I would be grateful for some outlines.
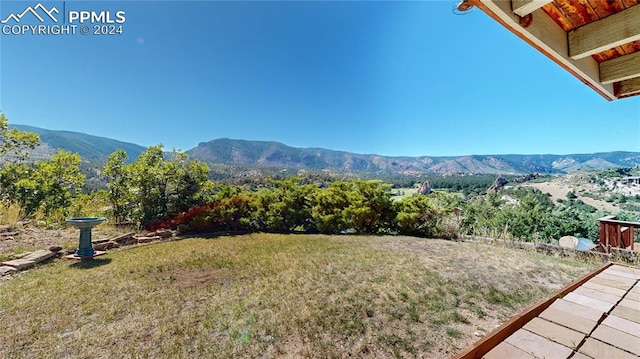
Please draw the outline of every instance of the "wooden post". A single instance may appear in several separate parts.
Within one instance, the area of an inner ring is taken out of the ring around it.
[[[600,247],[606,252],[604,253],[608,253],[607,240],[606,227],[606,223],[600,220],[599,223],[599,239]]]
[[[621,221],[617,220],[615,216],[608,216],[599,219],[599,237],[600,245],[605,253],[609,253],[611,248],[617,248],[634,250],[636,235],[635,233],[636,229],[640,228],[640,223],[634,222]]]

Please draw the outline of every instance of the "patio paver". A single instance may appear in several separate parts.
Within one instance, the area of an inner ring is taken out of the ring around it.
[[[598,340],[592,338],[588,338],[584,344],[579,350],[579,352],[583,353],[593,358],[603,359],[607,358],[624,359],[637,359],[637,356],[609,345]]]
[[[614,265],[609,268],[617,271],[621,271],[634,274],[636,275],[639,280],[640,278],[640,269],[631,267],[616,265]]]
[[[640,311],[629,308],[622,306],[616,306],[611,313],[622,318],[627,319],[633,321],[637,323],[640,323]]]
[[[601,311],[606,312],[610,311],[613,307],[615,303],[611,303],[601,300],[572,292],[568,294],[564,297],[565,300],[570,301],[590,307]]]
[[[618,306],[625,307],[634,310],[639,310],[640,312],[640,302],[639,302],[629,299],[626,298],[624,299],[618,303]]]
[[[640,279],[640,276],[634,273],[632,273],[628,271],[623,271],[618,269],[614,266],[604,271],[603,273],[608,274],[615,275],[621,277],[628,278],[633,280],[637,280]]]
[[[585,334],[573,330],[538,317],[528,322],[523,328],[533,333],[570,348],[576,348],[580,342],[585,338]]]
[[[608,280],[622,284],[626,286],[628,286],[624,289],[627,290],[632,287],[635,284],[636,280],[634,279],[629,278],[610,273],[606,273],[606,271],[597,275],[596,278],[600,278]]]
[[[589,288],[582,286],[577,289],[572,293],[575,293],[597,299],[610,303],[615,304],[621,299],[623,295],[616,295],[597,290]]]
[[[640,337],[640,323],[638,323],[619,317],[615,315],[610,315],[601,323],[610,327],[615,328],[624,332],[635,336]]]
[[[608,286],[591,281],[589,281],[585,283],[582,287],[594,289],[603,292],[615,295],[623,296],[627,292],[624,290],[613,287]]]
[[[595,321],[580,317],[564,311],[556,309],[549,307],[538,316],[540,317],[564,326],[585,334],[589,334],[598,323]]]
[[[513,358],[532,359],[536,357],[506,342],[502,342],[482,357],[488,359],[496,359]]]
[[[601,284],[607,286],[624,290],[625,292],[629,290],[632,286],[632,285],[605,278],[598,277],[594,277],[588,280],[590,281],[588,282]]]
[[[640,356],[640,337],[638,337],[610,327],[606,325],[599,325],[591,335],[592,337],[624,350]]]
[[[540,336],[523,329],[519,329],[504,341],[528,353],[530,353],[539,358],[567,358],[572,353],[572,349],[551,341]]]
[[[633,300],[637,302],[640,302],[640,292],[637,293],[632,291],[630,291],[625,295],[625,299],[628,299]]]
[[[602,311],[560,298],[555,301],[550,307],[551,308],[562,310],[571,314],[595,321],[599,321],[605,312]]]

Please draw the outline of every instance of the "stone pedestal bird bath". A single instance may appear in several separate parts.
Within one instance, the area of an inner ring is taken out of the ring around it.
[[[94,250],[92,243],[92,237],[91,232],[92,228],[101,223],[107,220],[105,217],[78,217],[65,220],[67,221],[65,222],[79,229],[80,229],[79,245],[76,253],[66,257],[72,259],[91,259],[98,255],[104,254],[106,252],[99,252]]]

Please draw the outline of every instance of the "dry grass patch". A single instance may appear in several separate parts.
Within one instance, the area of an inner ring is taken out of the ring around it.
[[[571,191],[578,195],[578,198],[588,205],[595,207],[596,209],[605,211],[614,214],[620,212],[621,209],[617,206],[600,199],[593,198],[578,194],[581,193],[577,190],[588,186],[585,184],[567,184],[565,178],[560,178],[558,179],[554,179],[548,182],[532,183],[528,183],[521,185],[524,187],[532,187],[537,189],[544,193],[547,193],[551,195],[552,200],[556,201],[558,199],[567,200],[566,193]]]
[[[595,265],[484,244],[453,242],[402,237],[365,237],[256,234],[212,239],[190,239],[112,252],[91,264],[58,261],[0,283],[0,357],[328,357],[417,357],[440,358],[448,357],[478,339],[473,332],[484,333],[521,309],[592,269]]]

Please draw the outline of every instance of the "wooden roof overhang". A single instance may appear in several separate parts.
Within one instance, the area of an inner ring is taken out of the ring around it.
[[[495,20],[579,79],[609,101],[633,96],[640,95],[640,0],[463,0],[458,6],[458,10],[467,10],[476,6]]]

